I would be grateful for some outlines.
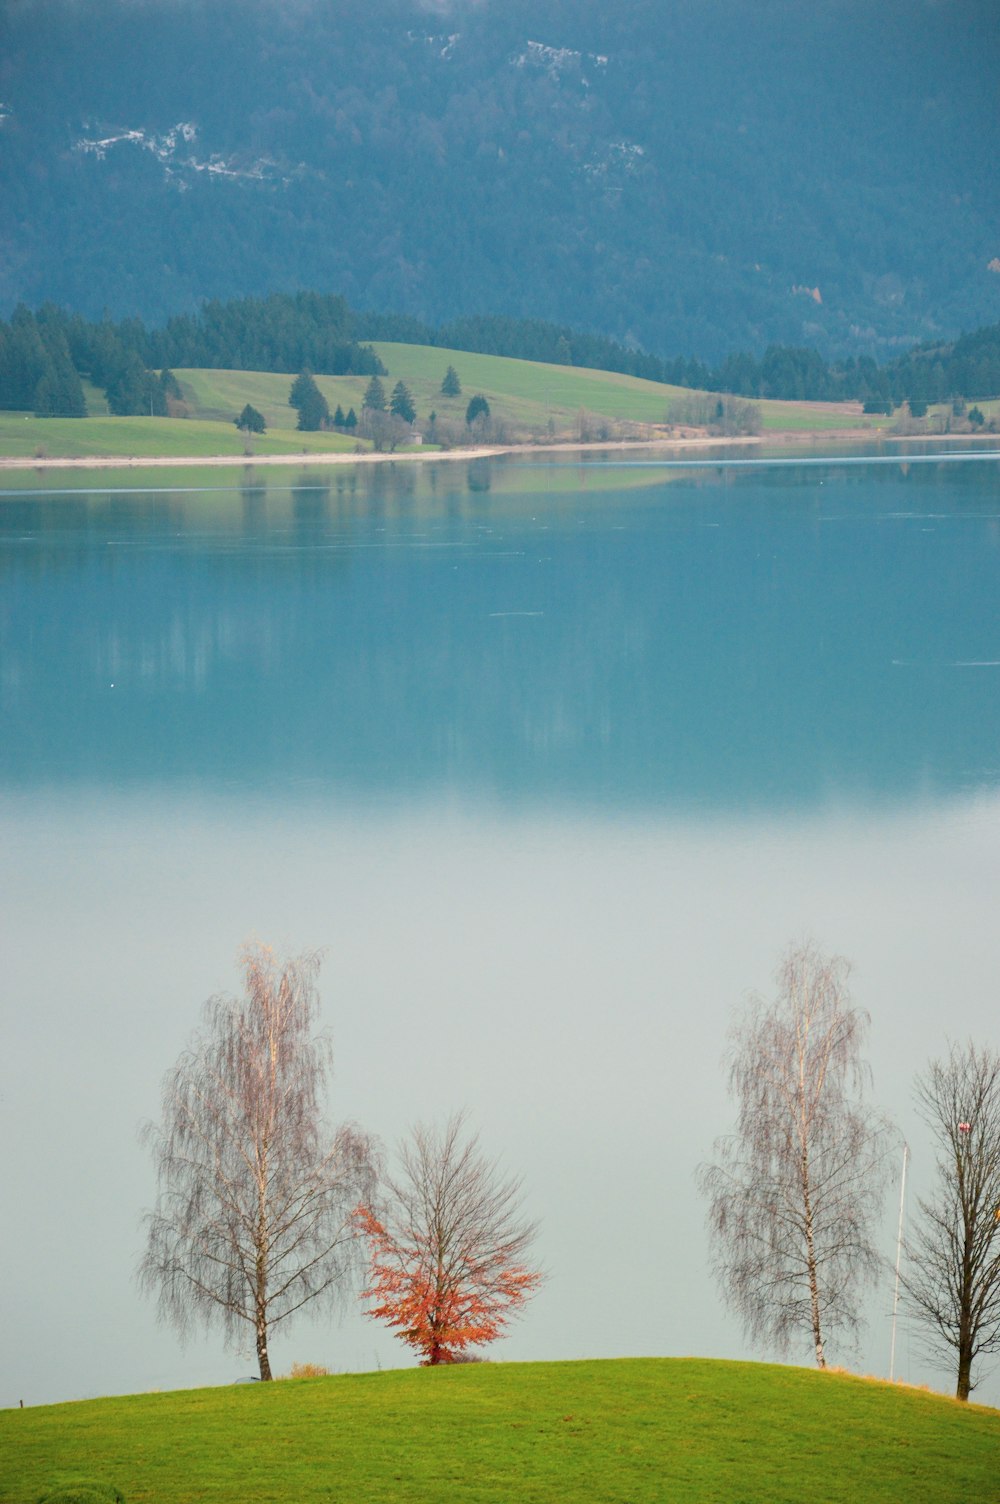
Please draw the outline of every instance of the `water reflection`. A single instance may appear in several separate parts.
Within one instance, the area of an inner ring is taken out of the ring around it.
[[[153,1196],[148,1167],[133,1138],[208,993],[234,985],[233,955],[249,933],[292,948],[331,946],[323,984],[338,1057],[336,1110],[393,1139],[415,1119],[469,1104],[486,1139],[525,1174],[551,1282],[502,1352],[512,1358],[691,1352],[738,1357],[747,1351],[710,1282],[692,1170],[729,1121],[719,1060],[730,1010],[751,987],[766,988],[781,947],[804,933],[855,961],[856,998],[873,1013],[872,1061],[879,1101],[911,1140],[915,1192],[931,1172],[909,1084],[947,1035],[993,1038],[1000,866],[999,509],[994,471],[984,464],[866,468],[835,464],[769,471],[721,467],[655,477],[553,466],[488,467],[476,491],[464,466],[303,472],[291,486],[249,470],[230,487],[7,498],[0,505],[0,871],[5,987],[17,1004],[0,1093],[7,1143],[0,1202],[18,1207],[18,1230],[6,1248],[9,1284],[20,1292],[8,1352],[26,1401],[230,1379],[243,1369],[213,1340],[184,1357],[130,1286],[139,1211]],[[387,1334],[355,1320],[299,1335],[275,1356],[359,1369],[401,1361]],[[886,1371],[888,1289],[875,1295],[863,1366]],[[898,1353],[906,1378],[945,1383],[905,1337]],[[625,1260],[629,1300],[608,1302],[608,1278]]]
[[[17,785],[95,777],[120,782],[185,779],[258,788],[313,783],[361,792],[473,791],[510,800],[745,807],[952,791],[995,783],[1000,705],[991,673],[1000,657],[996,608],[1000,563],[995,467],[952,465],[700,469],[641,491],[536,492],[553,467],[520,470],[521,489],[495,494],[487,461],[475,461],[464,480],[444,465],[433,487],[413,465],[314,475],[283,488],[250,473],[238,490],[7,500],[0,509],[0,568],[3,584],[0,779]]]

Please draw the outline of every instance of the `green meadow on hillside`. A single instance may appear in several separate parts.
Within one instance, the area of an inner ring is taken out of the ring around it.
[[[441,417],[463,413],[470,394],[482,390],[494,411],[516,423],[547,426],[549,417],[560,431],[577,423],[580,412],[615,422],[661,425],[671,421],[671,404],[691,397],[687,389],[615,373],[421,346],[378,342],[373,346],[390,372],[389,383],[402,378],[418,398],[417,407],[421,413],[435,409]],[[871,429],[874,433],[892,420],[861,414],[861,403],[817,404],[764,400],[759,402],[762,431]],[[439,387],[449,363],[454,366],[464,387],[460,399],[441,398]]]
[[[574,428],[581,413],[615,422],[660,425],[671,421],[671,404],[691,396],[687,389],[620,374],[425,346],[376,342],[374,347],[389,372],[386,388],[401,378],[413,392],[421,418],[434,409],[440,418],[462,420],[470,396],[480,391],[489,399],[494,415],[516,426],[527,426],[544,435],[550,421],[559,432]],[[862,414],[860,403],[813,404],[766,400],[759,403],[763,431],[810,429],[821,431],[885,427],[891,420]],[[441,396],[440,386],[449,363],[454,366],[462,384],[461,397],[450,399]],[[327,380],[350,383],[362,396],[366,380],[357,378],[321,378],[321,387]],[[348,398],[357,407],[358,398]]]
[[[122,417],[103,415],[84,418],[40,418],[0,412],[0,455],[29,459],[39,457],[207,457],[230,454],[237,463],[246,455],[245,436],[234,427],[233,422],[136,416]],[[305,452],[354,452],[355,441],[333,433],[296,433],[293,425],[289,431],[274,431],[253,439],[252,453],[296,456]]]
[[[502,440],[510,442],[589,439],[639,438],[654,435],[653,426],[670,422],[671,404],[690,395],[682,389],[624,375],[423,346],[380,343],[375,346],[390,374],[382,380],[388,396],[395,382],[402,379],[413,395],[422,430],[433,410],[452,444],[468,441],[465,414],[470,397],[480,392],[487,397]],[[189,410],[186,418],[113,417],[97,388],[86,388],[90,416],[85,419],[38,418],[20,413],[0,413],[0,455],[13,458],[106,456],[139,458],[231,455],[237,463],[249,448],[258,455],[297,455],[321,452],[356,452],[358,440],[337,432],[299,433],[289,400],[292,378],[286,373],[181,368],[175,372]],[[821,405],[761,401],[762,432],[798,431],[836,434],[837,430],[883,429],[891,420],[861,416],[859,404]],[[331,408],[361,410],[368,378],[320,376],[316,379]],[[261,411],[268,431],[249,443],[232,421],[247,402]],[[445,398],[439,389],[449,364],[456,368],[463,388],[460,397]]]
[[[390,384],[401,378],[416,395],[418,412],[436,410],[440,416],[463,418],[470,396],[481,391],[497,414],[515,424],[535,425],[542,431],[550,419],[561,430],[573,424],[580,410],[612,420],[654,424],[666,421],[670,400],[686,395],[683,389],[620,374],[423,346],[377,342],[374,347],[388,370]],[[454,366],[462,385],[461,397],[451,399],[441,396],[440,387],[449,363]]]
[[[30,1504],[50,1486],[67,1477],[88,1477],[117,1486],[128,1504],[313,1504],[330,1500],[376,1504],[551,1504],[594,1504],[789,1504],[941,1504],[995,1498],[1000,1414],[920,1391],[799,1368],[685,1359],[465,1365],[136,1396],[0,1412],[0,1502]]]
[[[531,430],[539,437],[548,436],[549,422],[561,436],[574,429],[581,411],[615,422],[664,423],[671,399],[684,395],[681,389],[622,375],[430,347],[380,342],[374,346],[389,374],[382,379],[388,398],[396,381],[402,380],[413,394],[420,427],[434,411],[440,420],[463,429],[469,399],[479,392],[487,397],[494,418],[516,430]],[[292,379],[288,374],[187,369],[174,372],[196,417],[231,420],[247,400],[261,411],[269,426],[294,430],[296,414],[287,403]],[[368,382],[368,377],[319,375],[316,380],[332,411],[339,406],[360,412]],[[463,388],[459,397],[447,398],[439,390],[449,363],[456,368]]]

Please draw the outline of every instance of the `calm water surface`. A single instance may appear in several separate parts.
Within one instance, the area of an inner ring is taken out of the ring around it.
[[[646,465],[505,463],[266,473],[170,491],[164,483],[0,492],[0,873],[9,1036],[0,1083],[4,1205],[18,1210],[3,1252],[9,1346],[0,1404],[223,1381],[253,1368],[214,1337],[182,1351],[130,1285],[152,1175],[134,1134],[210,992],[235,985],[234,953],[249,934],[295,949],[327,946],[323,1000],[338,1052],[335,1109],[393,1141],[414,1121],[467,1105],[489,1148],[523,1174],[549,1283],[496,1356],[523,1358],[650,1353],[748,1354],[710,1279],[693,1170],[730,1123],[720,1059],[732,1010],[769,980],[785,944],[807,933],[853,960],[855,999],[871,1011],[876,1094],[912,1143],[915,1186],[927,1182],[931,1154],[910,1099],[912,1076],[954,1036],[996,1043],[997,911],[1000,900],[1000,456],[880,463]],[[349,1310],[340,1324],[301,1325],[276,1344],[278,1368],[306,1359],[349,1370],[407,1361],[393,1339]],[[887,1371],[889,1285],[875,1293],[860,1363]],[[904,1330],[896,1370],[917,1382],[948,1383]],[[893,1254],[896,1209],[887,1206],[885,1248]]]

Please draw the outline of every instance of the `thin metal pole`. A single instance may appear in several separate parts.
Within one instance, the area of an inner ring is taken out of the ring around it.
[[[904,1211],[906,1172],[909,1153],[908,1145],[904,1142],[903,1153],[896,1256],[894,1294],[892,1314],[892,1324],[889,1380],[894,1381],[897,1316],[899,1295],[901,1253]]]

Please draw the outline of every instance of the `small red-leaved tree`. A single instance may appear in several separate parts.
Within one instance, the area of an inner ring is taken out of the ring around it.
[[[477,1136],[463,1138],[464,1118],[460,1115],[451,1118],[441,1131],[419,1126],[401,1150],[401,1175],[386,1182],[379,1206],[362,1205],[356,1215],[369,1244],[371,1259],[369,1286],[361,1298],[375,1302],[366,1313],[396,1328],[401,1339],[419,1352],[424,1366],[455,1362],[465,1350],[495,1340],[541,1282],[541,1274],[528,1268],[522,1258],[535,1233],[534,1224],[522,1220],[520,1183],[503,1177],[496,1162],[485,1159],[479,1151]]]

